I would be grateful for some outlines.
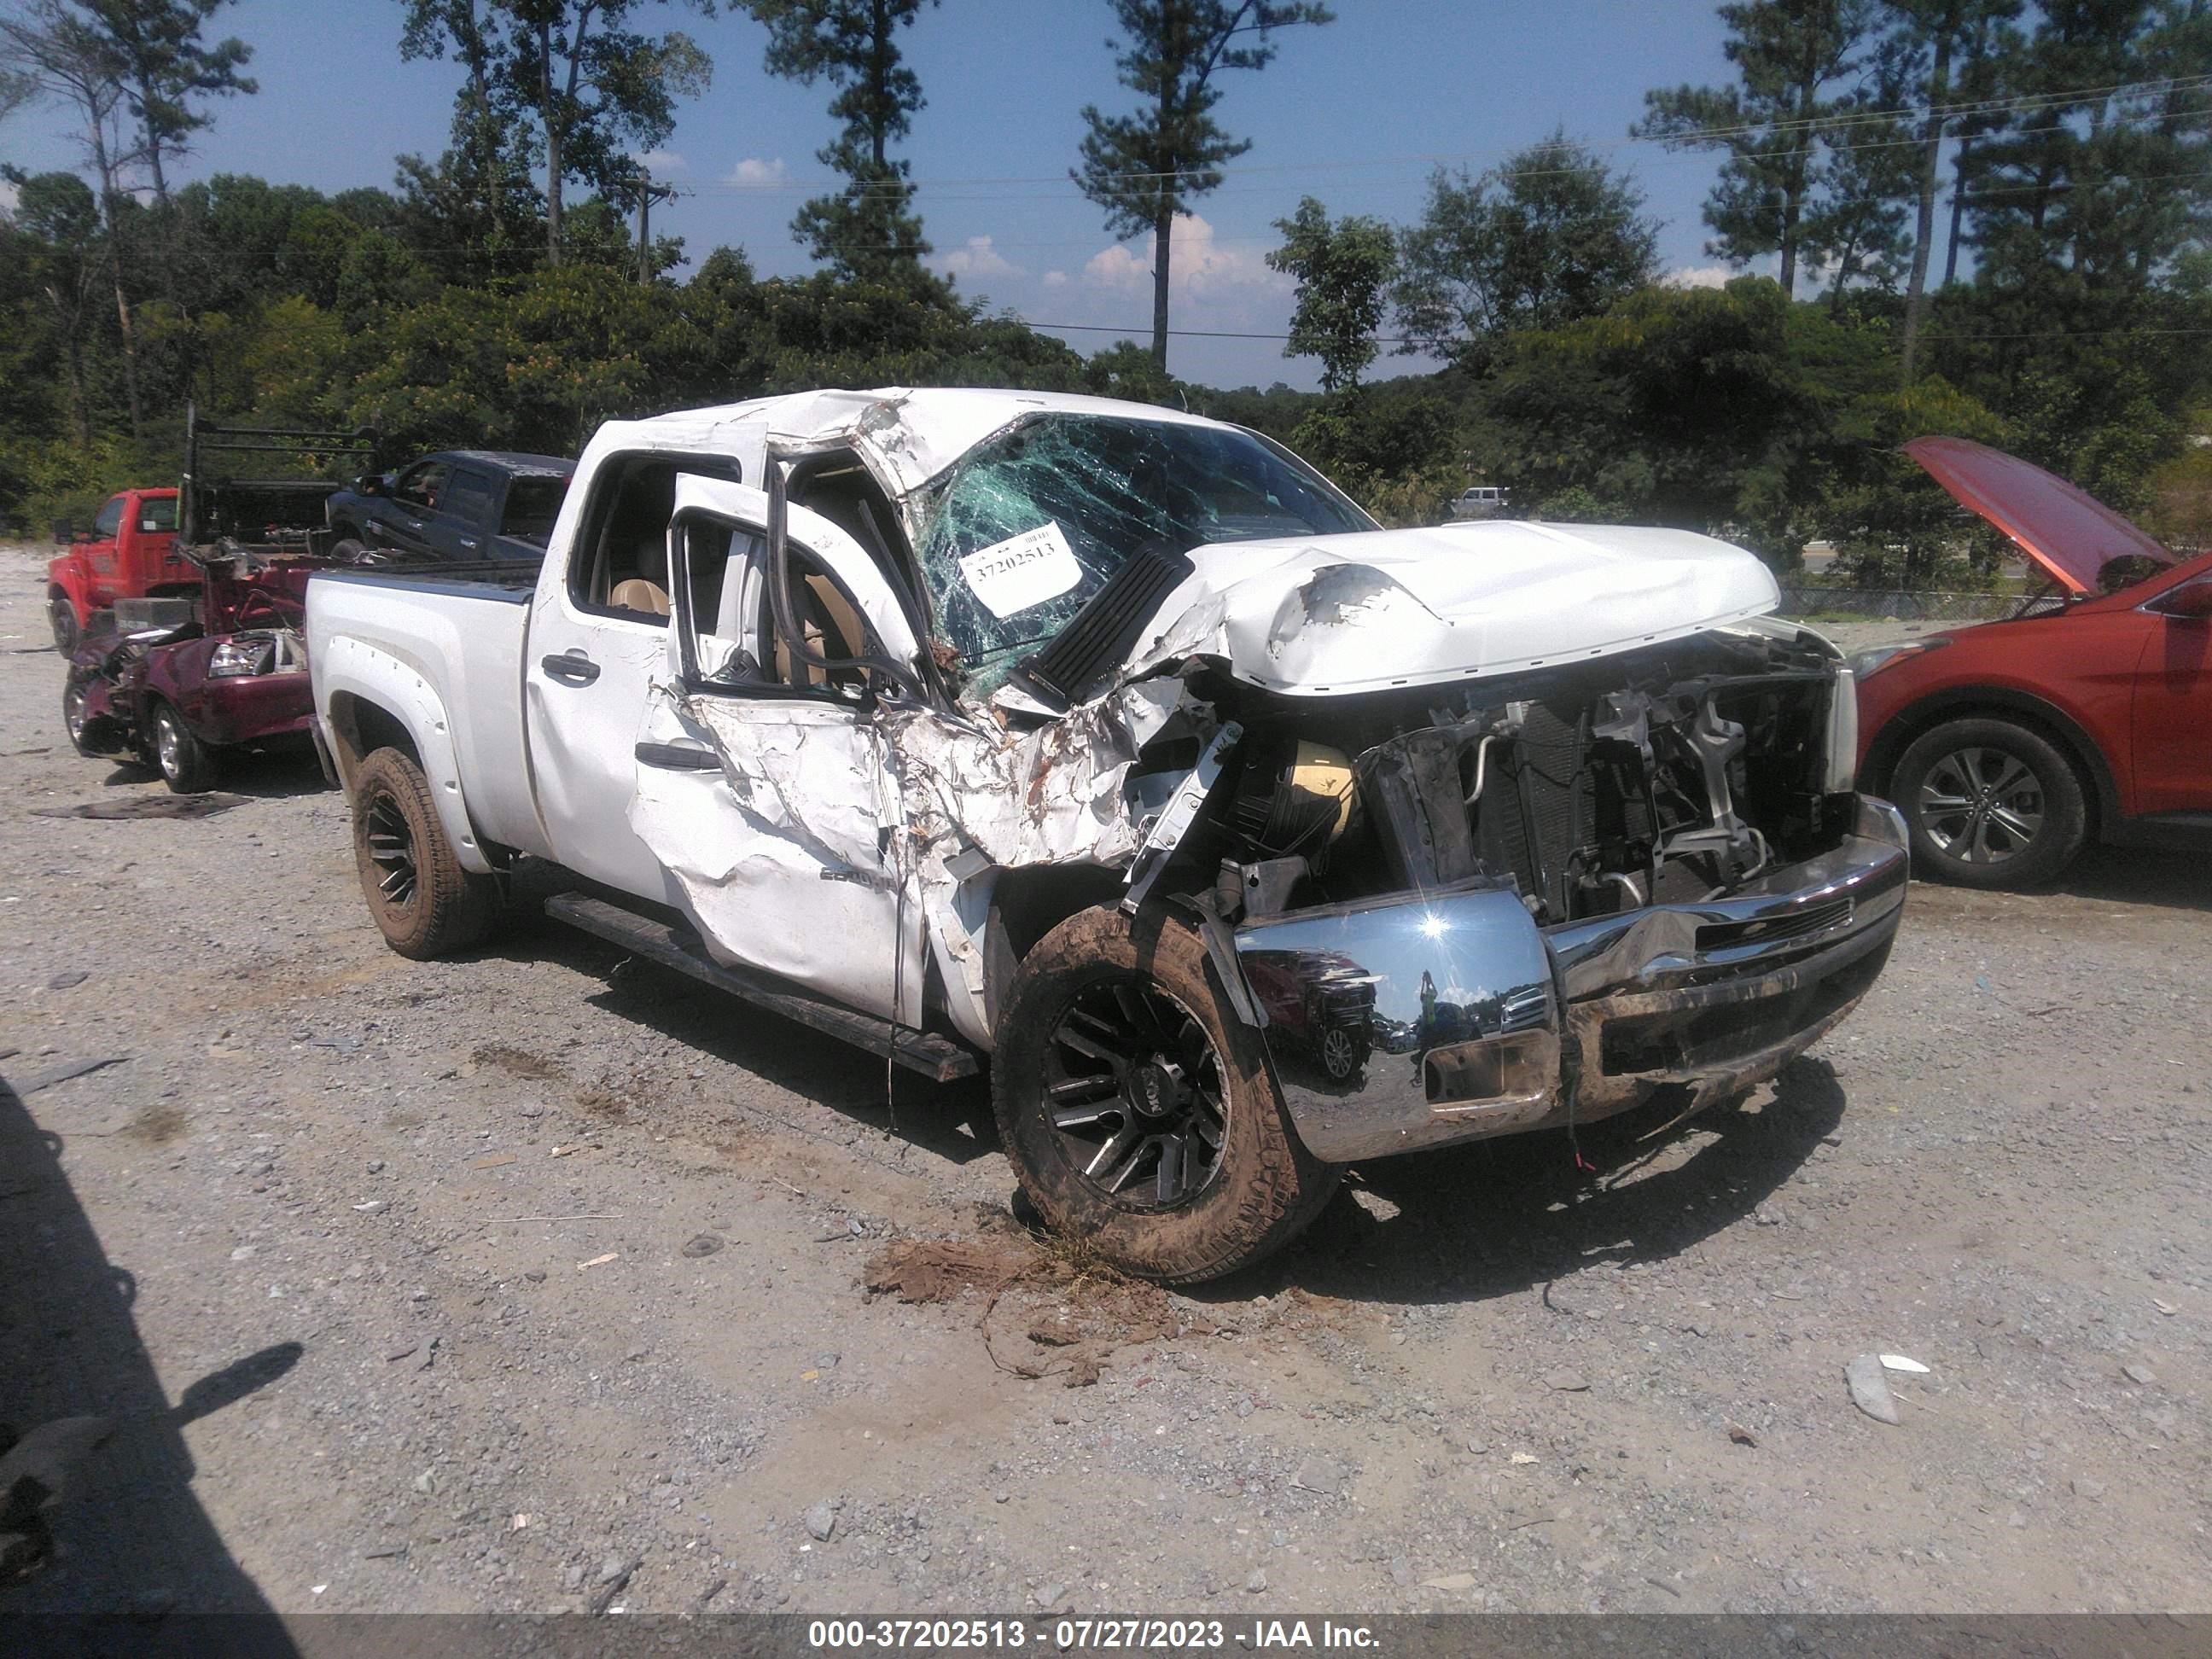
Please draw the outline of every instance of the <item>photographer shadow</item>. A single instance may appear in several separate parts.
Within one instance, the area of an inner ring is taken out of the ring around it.
[[[43,1616],[126,1620],[137,1651],[190,1644],[197,1638],[169,1613],[258,1615],[226,1621],[229,1650],[283,1656],[295,1651],[260,1590],[238,1564],[191,1488],[196,1470],[181,1429],[283,1376],[304,1352],[296,1341],[270,1346],[192,1383],[172,1406],[135,1321],[136,1279],[109,1259],[61,1164],[62,1138],[38,1126],[21,1097],[0,1079],[0,1615],[27,1632]]]
[[[1684,1102],[1664,1098],[1569,1134],[1562,1129],[1510,1136],[1363,1164],[1308,1236],[1261,1275],[1349,1299],[1425,1304],[1475,1302],[1527,1291],[1601,1265],[1661,1261],[1753,1218],[1841,1122],[1847,1098],[1831,1066],[1820,1059],[1797,1059],[1766,1089],[1715,1104],[1677,1123]],[[1248,1297],[1257,1288],[1239,1274],[1240,1289]]]

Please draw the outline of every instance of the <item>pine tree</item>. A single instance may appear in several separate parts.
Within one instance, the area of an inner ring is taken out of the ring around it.
[[[793,235],[818,259],[844,276],[913,282],[921,276],[920,259],[930,251],[912,205],[915,191],[907,161],[891,157],[890,145],[909,136],[913,115],[925,106],[919,79],[903,60],[896,36],[916,20],[923,0],[745,0],[750,12],[770,32],[765,66],[773,74],[808,86],[823,78],[839,89],[829,112],[845,124],[836,140],[817,153],[817,159],[848,180],[842,191],[805,202],[793,222]]]
[[[1804,244],[1804,225],[1824,185],[1823,142],[1843,108],[1869,27],[1869,0],[1748,0],[1718,9],[1730,36],[1723,50],[1740,76],[1735,86],[1657,89],[1646,94],[1647,115],[1632,131],[1680,148],[1720,149],[1727,153],[1718,183],[1705,206],[1705,221],[1717,234],[1709,250],[1738,264],[1768,253],[1778,253],[1783,291],[1792,297]]]
[[[1121,81],[1144,101],[1135,114],[1109,118],[1091,105],[1081,112],[1088,131],[1081,143],[1082,165],[1070,174],[1086,197],[1105,210],[1109,231],[1123,237],[1149,231],[1154,241],[1152,356],[1165,369],[1173,222],[1193,199],[1219,186],[1223,165],[1249,149],[1251,141],[1232,139],[1212,118],[1222,93],[1213,78],[1222,71],[1262,70],[1277,52],[1272,33],[1279,28],[1334,21],[1328,6],[1303,0],[1109,0],[1124,36],[1115,60]]]

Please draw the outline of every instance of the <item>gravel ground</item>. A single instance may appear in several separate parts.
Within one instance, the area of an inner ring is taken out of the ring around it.
[[[1020,1233],[982,1089],[900,1080],[888,1109],[882,1065],[523,914],[473,958],[416,965],[384,949],[357,896],[343,803],[296,757],[234,768],[235,809],[192,822],[42,816],[166,792],[143,774],[70,751],[29,550],[0,552],[0,1418],[20,1427],[92,1410],[116,1425],[52,1515],[62,1553],[0,1608],[1058,1610],[2016,1610],[2212,1608],[2208,1447],[2212,884],[2185,860],[2098,856],[2059,892],[2020,898],[1918,886],[1890,971],[1857,1015],[1773,1088],[1678,1129],[1629,1121],[1569,1143],[1548,1134],[1366,1168],[1304,1243],[1268,1268],[1188,1299],[1120,1291]],[[867,1293],[868,1264],[901,1240],[948,1240],[979,1287],[943,1301]],[[1854,1408],[1844,1366],[1873,1351],[1912,1356],[1893,1427]]]

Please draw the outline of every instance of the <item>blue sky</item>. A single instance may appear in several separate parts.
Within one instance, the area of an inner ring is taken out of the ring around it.
[[[1263,264],[1277,220],[1311,193],[1336,215],[1358,212],[1401,222],[1418,216],[1429,173],[1438,165],[1480,170],[1560,125],[1636,174],[1658,220],[1666,267],[1711,278],[1699,210],[1715,162],[1626,139],[1647,87],[1727,78],[1715,9],[1697,0],[1577,0],[1480,6],[1446,0],[1336,0],[1336,23],[1282,33],[1279,59],[1261,74],[1228,76],[1218,118],[1254,146],[1217,191],[1200,200],[1176,252],[1173,327],[1279,335],[1290,314],[1291,285]],[[963,292],[1042,325],[1061,325],[1080,350],[1150,332],[1149,245],[1116,245],[1066,176],[1081,136],[1080,106],[1128,107],[1104,42],[1113,26],[1105,0],[943,0],[904,37],[927,98],[908,147],[927,235]],[[233,0],[213,28],[252,44],[258,95],[225,101],[180,173],[244,172],[329,190],[392,183],[393,155],[443,148],[459,71],[450,64],[399,61],[399,0]],[[695,259],[719,243],[741,244],[763,274],[798,274],[808,263],[787,228],[799,203],[829,182],[813,153],[831,137],[828,88],[777,82],[761,69],[763,30],[729,3],[711,21],[676,4],[646,8],[647,27],[684,27],[715,59],[712,89],[684,105],[655,173],[686,194],[656,212],[655,230],[683,234]],[[1314,384],[1312,360],[1285,360],[1273,340],[1177,338],[1170,346],[1175,372],[1212,385]],[[0,126],[0,155],[34,170],[74,163],[57,113],[33,109]]]

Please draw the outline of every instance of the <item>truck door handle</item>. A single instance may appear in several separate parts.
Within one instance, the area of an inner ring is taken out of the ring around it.
[[[635,757],[639,763],[664,769],[684,771],[708,771],[720,769],[720,757],[709,748],[694,744],[640,742],[635,747]]]
[[[599,678],[601,669],[581,651],[573,649],[566,653],[549,654],[541,659],[541,668],[549,678],[567,684],[580,686],[589,685]]]
[[[458,538],[458,544],[463,549],[473,551],[478,547],[477,538],[465,537]]]

